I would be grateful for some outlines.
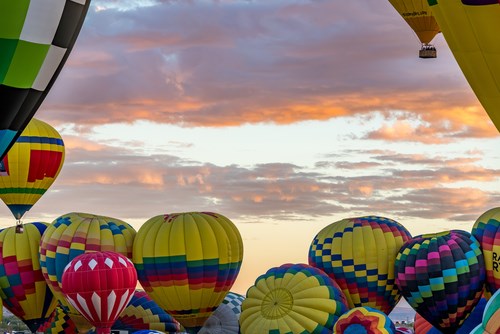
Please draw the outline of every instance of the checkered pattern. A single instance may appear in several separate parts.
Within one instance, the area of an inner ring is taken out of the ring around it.
[[[38,328],[36,332],[41,332],[45,334],[73,334],[78,332],[75,325],[68,315],[61,306],[57,306],[47,321]]]
[[[463,322],[481,298],[485,277],[484,263],[482,253],[478,242],[469,232],[457,230],[447,232],[418,236],[405,243],[399,252],[395,263],[396,283],[402,294],[411,306],[430,323],[445,332],[452,332],[460,327]]]
[[[235,314],[239,317],[239,315],[241,312],[241,305],[245,298],[245,297],[239,294],[230,291],[226,296],[222,302],[222,303],[227,305],[233,312]]]
[[[331,224],[320,231],[312,241],[309,251],[309,264],[324,271],[340,285],[348,300],[350,308],[365,306],[373,307],[389,314],[400,299],[400,295],[394,282],[393,264],[400,246],[411,237],[409,231],[396,221],[384,217],[368,216],[363,217],[347,219]]]
[[[59,74],[74,44],[82,25],[91,0],[2,0],[0,4],[0,97],[2,112],[2,117],[0,121],[0,158],[17,137],[41,104],[47,93]]]

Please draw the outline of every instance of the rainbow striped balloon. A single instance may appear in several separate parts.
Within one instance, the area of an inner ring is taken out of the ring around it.
[[[65,154],[65,149],[63,141],[59,133],[50,125],[37,119],[33,118],[4,158],[0,164],[0,197],[8,207],[16,219],[20,219],[45,193],[53,183],[57,177],[63,165]]]
[[[57,304],[57,300],[54,296],[44,280],[41,269],[39,259],[39,246],[42,235],[49,224],[37,222],[25,224],[23,233],[16,233],[15,226],[4,229],[0,232],[0,294],[4,306],[27,325],[34,333],[42,323],[51,315]]]
[[[334,332],[336,334],[360,333],[371,334],[392,334],[396,333],[395,326],[389,317],[383,312],[377,309],[370,307],[358,307],[351,309],[339,317],[338,321],[335,323]]]
[[[63,271],[70,261],[80,254],[101,251],[111,251],[119,253],[132,259],[132,248],[136,232],[134,228],[127,223],[118,219],[86,213],[68,213],[57,218],[50,224],[42,237],[40,244],[40,263],[43,275],[54,295],[64,307],[77,327],[81,331],[87,326],[92,327],[66,300],[61,289]]]
[[[411,236],[408,230],[398,222],[387,218],[375,216],[362,217],[345,219],[331,224],[322,229],[314,238],[309,249],[309,264],[324,271],[339,284],[347,298],[350,308],[365,306],[373,307],[389,314],[400,299],[400,294],[395,284],[394,265],[398,250]]]
[[[153,217],[144,223],[138,231],[133,248],[133,261],[136,267],[139,281],[150,297],[154,300],[185,327],[188,331],[197,332],[222,301],[232,286],[239,272],[243,256],[243,246],[241,236],[236,226],[229,219],[218,213],[199,212],[160,215]]]
[[[486,281],[489,292],[493,294],[500,288],[500,206],[489,210],[484,213],[478,218],[473,226],[471,234],[479,241],[483,253],[486,272]]]
[[[396,275],[396,283],[403,296],[414,309],[431,324],[443,332],[448,333],[455,333],[477,304],[482,296],[485,278],[484,260],[479,243],[469,232],[458,230],[451,230],[446,232],[422,235],[415,237],[404,244],[398,254],[395,265]]]

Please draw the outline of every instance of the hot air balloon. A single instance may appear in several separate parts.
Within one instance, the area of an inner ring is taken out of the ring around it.
[[[472,234],[479,242],[484,258],[484,263],[486,271],[486,279],[487,289],[492,293],[496,292],[500,287],[500,218],[500,206],[486,211],[477,219],[472,228]]]
[[[135,331],[144,329],[157,330],[168,333],[172,333],[179,332],[181,328],[180,323],[164,310],[154,301],[149,297],[145,291],[138,290],[134,292],[131,300],[127,306],[119,316],[111,328],[117,330]]]
[[[436,58],[436,50],[434,46],[430,44],[434,37],[440,32],[440,28],[430,9],[427,0],[388,0],[391,4],[406,22],[415,33],[421,44],[421,48],[419,52],[419,58]]]
[[[477,305],[475,306],[473,310],[460,327],[456,332],[456,334],[470,334],[472,330],[481,324],[483,312],[485,308],[487,302],[486,298],[481,298]],[[414,325],[415,333],[418,334],[439,334],[442,332],[436,328],[421,316],[417,312],[415,315]]]
[[[240,324],[241,334],[250,334],[257,333],[261,334],[288,333],[331,333],[334,325],[338,318],[348,310],[347,301],[339,286],[327,275],[322,271],[306,264],[287,264],[269,269],[266,273],[257,278],[254,285],[249,288],[241,307]]]
[[[164,334],[164,333],[159,331],[153,330],[142,330],[134,332],[134,334]]]
[[[483,293],[485,274],[483,256],[478,242],[469,232],[458,230],[445,231],[447,232],[429,234],[418,236],[406,242],[399,251],[396,262],[396,283],[403,296],[418,313],[443,333],[455,333],[479,301]]]
[[[1,160],[34,115],[52,86],[65,63],[73,47],[82,26],[91,0],[41,1],[2,0],[0,4],[0,108],[2,112],[0,119],[0,160]]]
[[[25,224],[25,230],[23,234],[17,233],[14,226],[4,229],[0,233],[0,295],[6,309],[7,309],[24,322],[32,332],[35,332],[46,319],[51,315],[57,304],[57,300],[53,295],[43,277],[40,266],[39,257],[39,245],[41,237],[46,229],[48,224],[38,222]]]
[[[198,333],[199,334],[239,334],[240,330],[239,320],[241,312],[241,305],[245,298],[244,296],[230,291],[226,296],[222,302],[206,321]]]
[[[345,219],[331,224],[322,229],[314,238],[309,249],[309,264],[324,271],[339,284],[347,298],[350,308],[365,306],[373,307],[389,314],[400,299],[400,294],[395,284],[394,265],[397,253],[404,242],[411,238],[409,231],[403,226],[397,222],[388,218],[373,216],[362,217]]]
[[[482,322],[475,328],[469,334],[495,334],[500,333],[500,290],[497,290],[488,301],[484,309],[482,317]]]
[[[494,0],[429,0],[430,7],[442,31],[443,35],[455,58],[473,91],[495,125],[498,131],[500,131],[500,36],[497,32],[500,28],[500,5],[498,1]]]
[[[53,183],[57,177],[63,165],[65,154],[65,150],[63,140],[57,131],[50,125],[37,119],[33,118],[4,158],[0,165],[0,197],[10,210],[20,225],[20,219],[43,195]]]
[[[335,324],[334,330],[334,334],[355,333],[378,334],[395,334],[396,332],[395,326],[388,316],[380,310],[369,307],[356,307],[351,309],[339,317],[339,318]]]
[[[37,332],[41,332],[45,334],[74,334],[78,332],[75,325],[63,308],[59,306],[57,306],[51,315],[46,322],[41,325],[37,330]]]
[[[116,252],[107,251],[103,252],[94,252],[82,254],[74,258],[68,265],[63,272],[61,288],[68,302],[84,316],[89,322],[95,326],[97,334],[110,334],[112,325],[131,300],[137,284],[137,273],[131,260],[125,256]]]
[[[222,301],[232,286],[239,272],[243,256],[243,246],[241,236],[236,226],[226,217],[218,213],[202,212],[191,212],[160,215],[151,218],[141,226],[134,241],[133,252],[133,261],[136,267],[140,283],[151,298],[183,325],[188,332],[197,332],[203,324]]]
[[[70,261],[80,254],[101,251],[114,251],[131,258],[133,242],[136,234],[134,228],[125,222],[118,219],[86,213],[68,213],[57,218],[50,224],[42,237],[40,244],[40,264],[44,278],[55,296],[66,310],[78,329],[79,333],[85,333],[92,327],[84,317],[67,302],[61,290],[62,276],[64,269]]]

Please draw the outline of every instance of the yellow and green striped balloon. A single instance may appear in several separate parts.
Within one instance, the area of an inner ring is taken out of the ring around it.
[[[59,133],[50,125],[37,119],[33,118],[4,158],[0,164],[0,197],[10,210],[16,219],[20,219],[45,193],[53,183],[57,177],[63,165],[65,154],[65,149],[63,141]]]
[[[4,306],[11,312],[20,319],[34,332],[49,317],[56,307],[57,303],[42,274],[39,259],[39,246],[41,237],[49,224],[38,222],[24,224],[24,233],[16,233],[16,228],[15,226],[4,229],[0,232],[0,294]]]
[[[243,247],[241,235],[234,223],[221,214],[208,212],[191,212],[160,215],[151,218],[143,224],[138,231],[134,242],[133,253],[133,261],[136,267],[139,280],[148,295],[186,328],[190,332],[197,332],[222,301],[232,286],[239,272],[243,256]]]

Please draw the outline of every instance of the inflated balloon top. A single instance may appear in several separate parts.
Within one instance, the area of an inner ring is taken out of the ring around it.
[[[478,99],[498,130],[500,132],[500,47],[500,33],[500,3],[496,0],[428,0],[431,9],[439,25],[445,39],[468,82]]]
[[[131,300],[137,284],[137,274],[134,266],[130,259],[119,253],[107,251],[82,254],[74,258],[65,269],[62,278],[62,290],[69,303],[76,309],[92,324],[96,327],[97,334],[110,334],[112,325]]]
[[[486,282],[489,292],[494,293],[500,288],[500,211],[500,207],[489,209],[477,219],[472,228],[472,235],[479,241],[484,258],[484,262],[486,273]]]
[[[15,218],[19,220],[45,193],[55,180],[62,168],[65,156],[65,149],[63,141],[59,133],[50,125],[37,119],[33,118],[4,158],[0,163],[0,197],[10,210]]]
[[[0,5],[0,109],[2,113],[0,120],[0,161],[18,137],[36,112],[55,81],[71,51],[79,33],[90,4],[90,0],[39,1],[31,0],[1,0]]]
[[[396,332],[395,326],[389,317],[383,311],[369,307],[357,307],[352,309],[351,309],[339,317],[335,325],[333,333],[336,334],[354,334],[358,333],[369,334],[395,334]]]
[[[472,311],[481,298],[484,286],[485,274],[483,256],[478,242],[469,232],[457,230],[443,232],[417,236],[406,242],[401,248],[398,254],[395,266],[396,270],[396,283],[403,296],[414,309],[418,313],[434,326],[444,333],[455,333]]]
[[[331,333],[334,325],[340,316],[348,310],[347,300],[337,283],[321,270],[306,264],[285,264],[279,267],[272,268],[256,279],[255,284],[248,289],[245,300],[241,303],[240,328],[242,334],[312,333]]]
[[[350,308],[365,306],[376,308],[388,314],[390,313],[400,299],[400,294],[395,284],[394,265],[398,251],[405,241],[411,238],[409,231],[401,224],[391,219],[375,216],[362,217],[345,219],[331,224],[322,229],[314,238],[309,249],[309,264],[323,270],[338,283],[347,298]]]
[[[57,306],[51,315],[46,322],[41,325],[37,330],[37,332],[41,332],[45,334],[73,334],[77,333],[77,329],[75,325],[68,315],[61,306]]]
[[[14,226],[0,230],[0,295],[5,307],[28,326],[33,333],[50,317],[57,304],[57,300],[54,296],[44,280],[40,266],[39,257],[39,246],[42,235],[46,229],[48,224],[39,222],[24,224],[24,233],[16,233],[16,227]]]
[[[208,212],[190,212],[160,215],[153,217],[144,223],[139,230],[135,239],[133,249],[133,260],[137,270],[140,283],[151,298],[155,301],[185,327],[188,332],[197,332],[212,313],[220,304],[232,286],[239,272],[243,257],[243,245],[241,236],[235,224],[221,214]]]

